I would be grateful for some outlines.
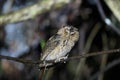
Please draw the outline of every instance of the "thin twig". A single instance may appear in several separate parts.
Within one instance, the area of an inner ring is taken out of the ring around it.
[[[99,71],[94,74],[89,80],[95,80],[100,73],[102,74],[103,73],[107,71],[111,68],[119,64],[120,64],[120,58],[118,59],[117,59],[113,61],[108,64],[107,65],[104,69],[101,70],[103,71]]]
[[[67,59],[69,60],[78,59],[82,58],[86,58],[87,57],[100,55],[107,54],[120,52],[120,49],[113,49],[115,50],[111,50],[98,52],[89,53],[77,56],[74,56]]]
[[[101,16],[101,17],[106,24],[111,28],[118,34],[120,35],[120,31],[112,22],[109,18],[107,18],[104,12],[101,4],[99,0],[95,0],[96,4],[96,5]]]
[[[33,63],[32,60],[27,60],[20,58],[18,58],[7,56],[0,55],[0,58],[3,59],[11,60],[16,61],[22,63]]]
[[[82,53],[83,54],[85,54],[89,52],[90,48],[94,38],[100,29],[101,28],[101,24],[99,23],[98,22],[92,30],[86,42],[85,47]],[[81,58],[83,59],[80,59],[80,61],[76,69],[76,75],[74,79],[75,80],[78,78],[80,79],[82,71],[83,71],[85,67],[85,63],[86,59],[85,58]]]
[[[101,56],[101,61],[100,68],[100,72],[102,72],[102,71],[105,67],[107,63],[108,54],[105,54]],[[108,46],[108,38],[106,34],[104,32],[102,35],[102,38],[103,50],[108,50],[109,49]],[[98,77],[98,80],[103,80],[104,76],[104,73],[100,73]]]
[[[79,31],[80,37],[78,44],[79,55],[84,54],[83,52],[84,52],[85,38],[86,33],[88,28],[89,27],[87,22],[84,22],[82,26]],[[78,78],[81,79],[83,70],[83,66],[85,65],[83,65],[85,61],[84,62],[85,57],[84,59],[80,59],[80,61],[77,66],[76,68],[74,80],[78,80]],[[85,67],[84,66],[84,68],[85,68]]]
[[[120,52],[120,48],[118,49],[109,50],[105,51],[97,52],[89,53],[77,56],[69,57],[69,58],[65,60],[61,60],[61,62],[63,62],[77,59],[90,57],[91,56],[103,55],[104,54],[116,53]],[[43,62],[43,61],[38,60],[38,61],[29,60],[16,58],[7,56],[0,55],[0,58],[4,59],[11,60],[23,63],[28,64],[39,64]],[[54,60],[49,60],[51,61],[45,61],[48,63],[54,63]]]
[[[115,16],[118,20],[120,23],[120,0],[103,0],[107,5]]]

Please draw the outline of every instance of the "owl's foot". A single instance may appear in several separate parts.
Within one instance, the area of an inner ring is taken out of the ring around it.
[[[49,67],[53,65],[53,63],[48,63],[47,61],[43,61],[39,66],[39,68],[43,68],[47,69]]]
[[[64,57],[61,57],[55,60],[55,63],[59,62],[63,62],[66,63],[66,61],[65,61],[68,57],[68,55]]]

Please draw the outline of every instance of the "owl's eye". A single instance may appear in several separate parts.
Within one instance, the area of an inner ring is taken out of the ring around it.
[[[74,35],[75,33],[76,32],[71,32],[71,35]]]
[[[65,27],[66,31],[68,30],[69,32],[70,28],[71,27]]]

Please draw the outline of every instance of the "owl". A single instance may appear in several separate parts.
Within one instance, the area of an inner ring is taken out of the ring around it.
[[[40,60],[44,62],[44,64],[41,64],[39,65],[40,67],[45,66],[53,65],[53,64],[58,62],[62,59],[67,59],[68,54],[72,48],[78,40],[79,38],[79,34],[78,29],[72,26],[62,26],[64,27],[60,28],[56,34],[49,38],[49,40],[47,41],[42,53]],[[48,60],[52,60],[55,62],[53,63],[45,63],[45,61],[50,61]]]

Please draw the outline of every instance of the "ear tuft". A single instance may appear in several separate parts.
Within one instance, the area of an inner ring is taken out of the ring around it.
[[[64,28],[66,26],[64,25],[61,27]]]

